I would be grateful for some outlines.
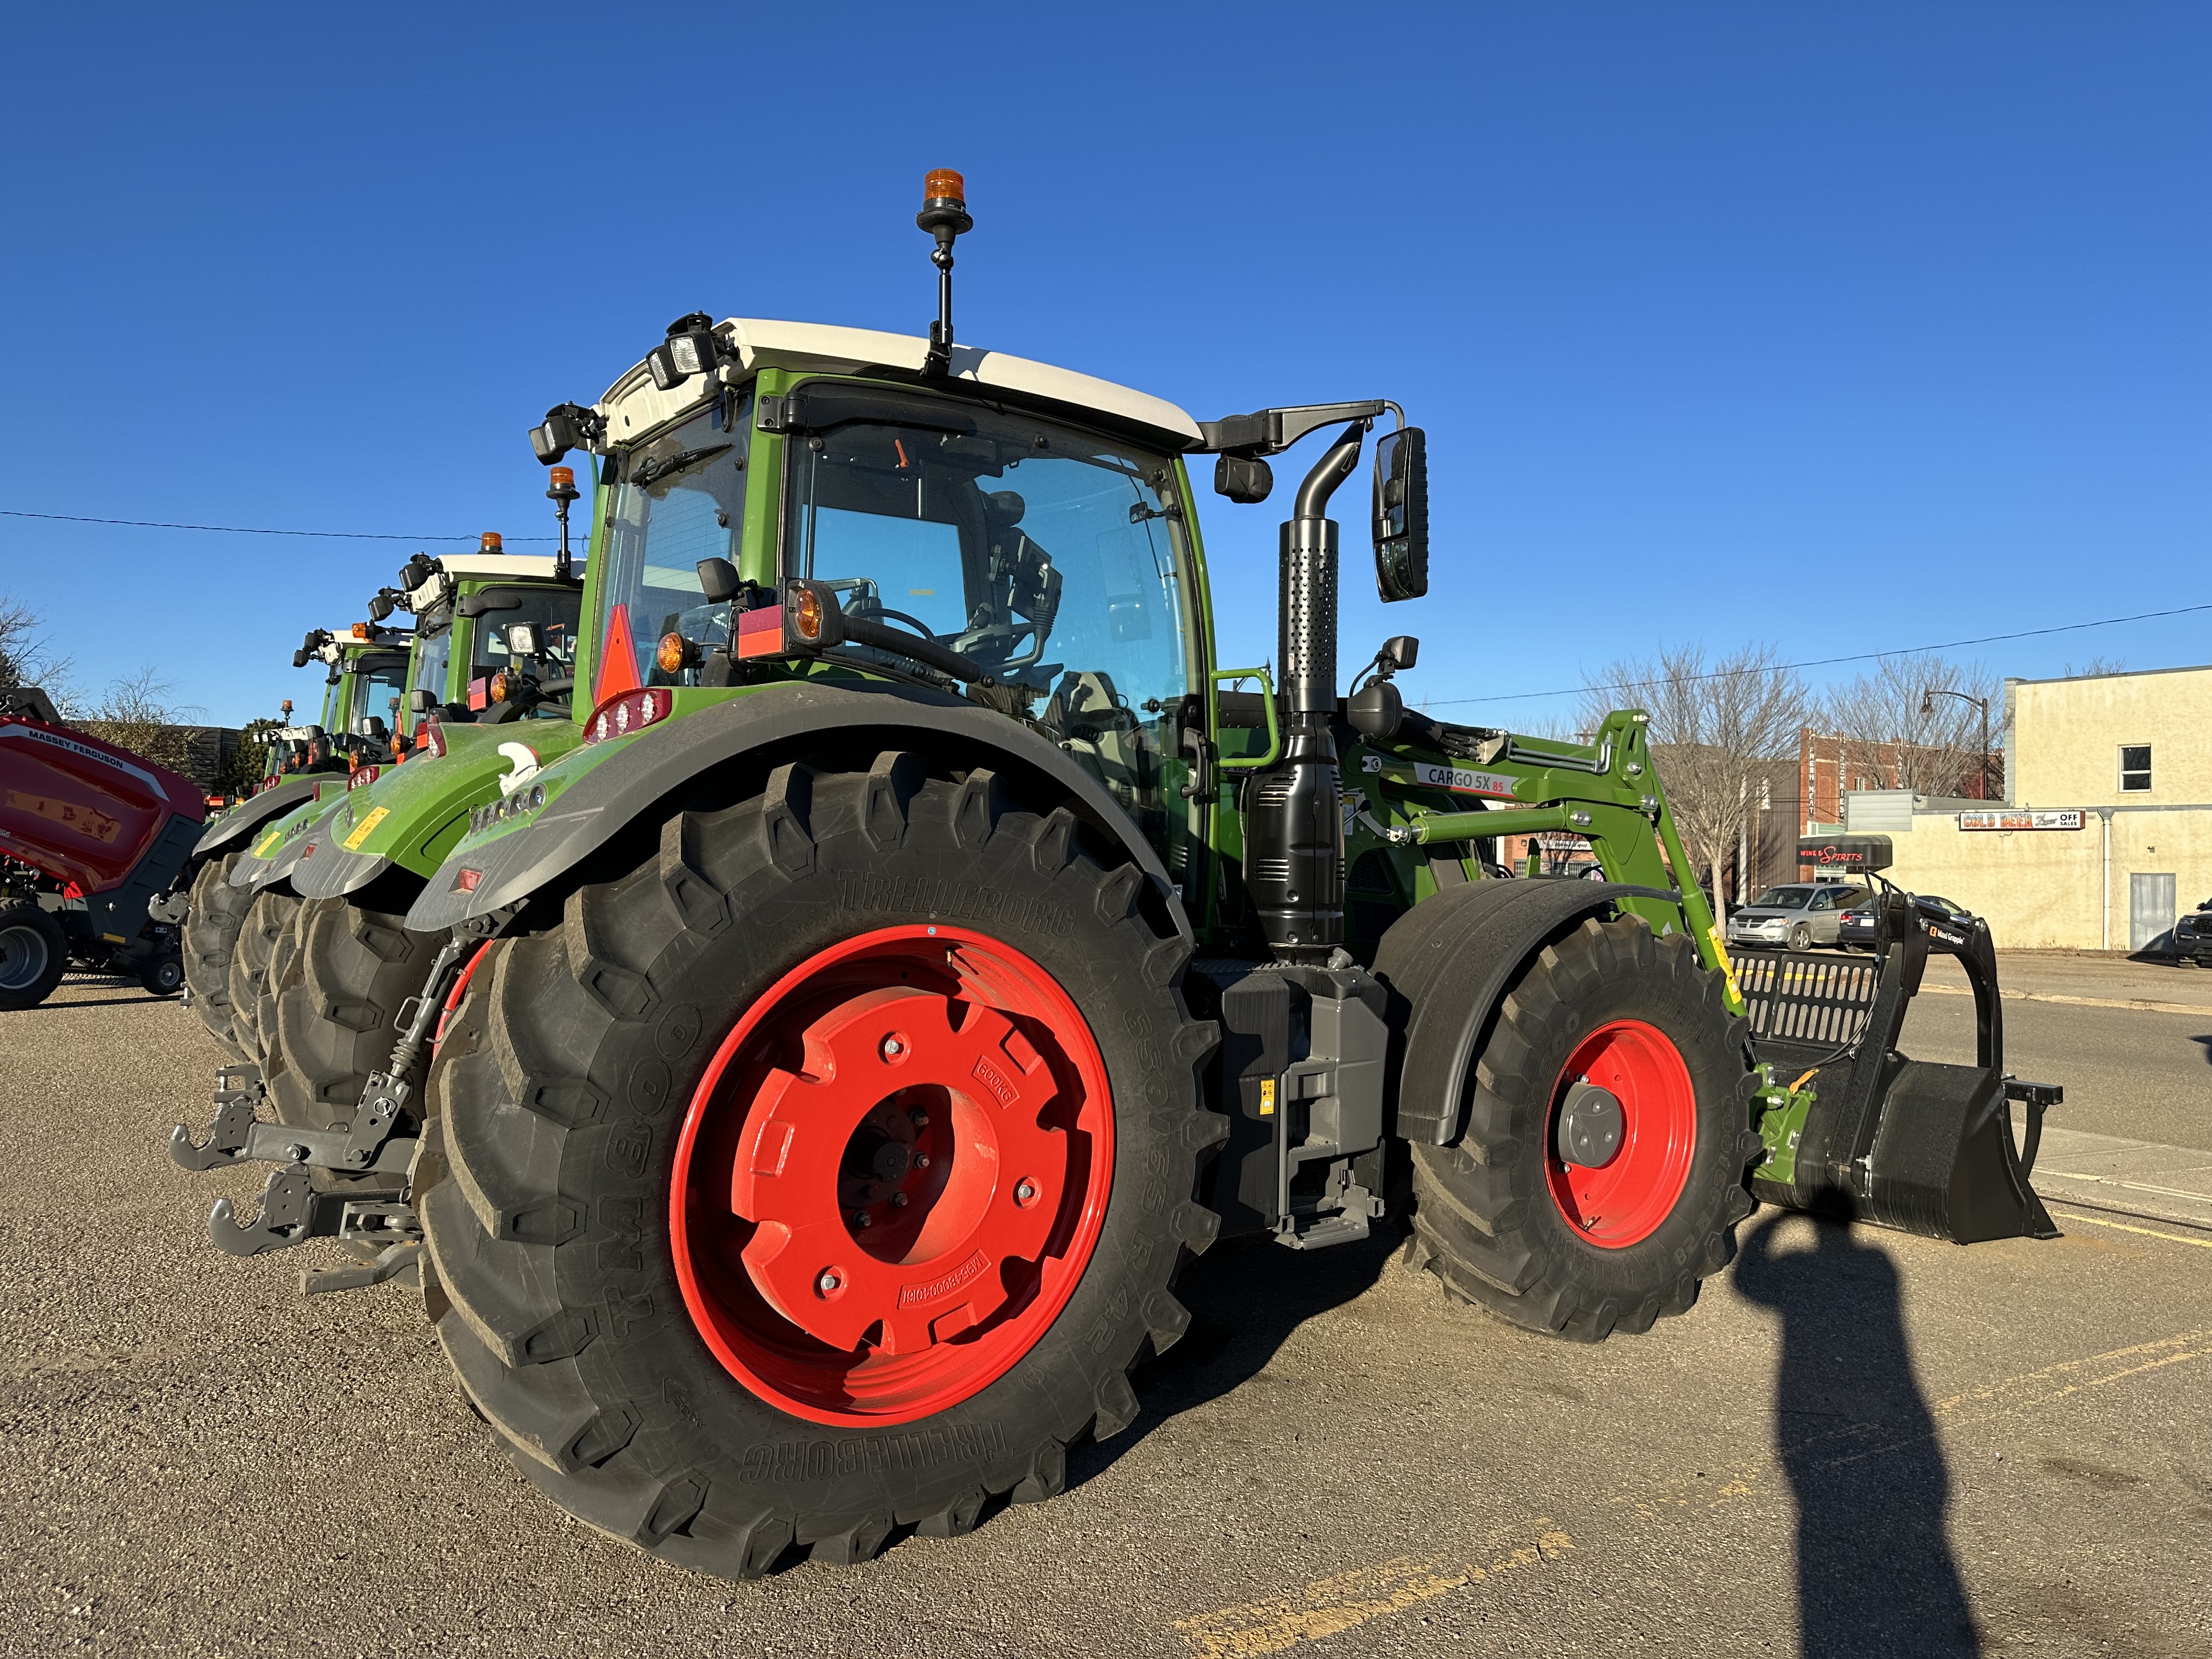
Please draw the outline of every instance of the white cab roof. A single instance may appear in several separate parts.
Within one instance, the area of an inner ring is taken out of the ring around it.
[[[733,344],[746,372],[765,367],[848,373],[872,365],[919,371],[926,362],[929,342],[920,337],[827,325],[733,318],[716,325],[716,331]],[[1183,410],[1163,399],[1089,375],[980,348],[956,344],[951,352],[952,379],[1041,397],[1159,429],[1194,443],[1203,441],[1197,425]],[[611,386],[599,407],[609,420],[609,438],[618,442],[649,429],[706,401],[717,384],[712,376],[696,375],[671,392],[655,387],[642,362]]]
[[[475,580],[533,578],[549,580],[554,578],[556,562],[554,556],[471,552],[438,556],[446,574],[454,579]],[[410,591],[406,597],[410,609],[417,609],[433,603],[439,591],[439,579],[434,575],[430,580]],[[580,557],[575,562],[580,569],[583,562]]]

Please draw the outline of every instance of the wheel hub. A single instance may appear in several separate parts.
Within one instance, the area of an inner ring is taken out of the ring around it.
[[[678,1144],[671,1211],[678,1280],[695,1322],[732,1374],[777,1406],[824,1422],[908,1420],[975,1391],[1020,1358],[1066,1301],[1095,1243],[1111,1179],[1111,1108],[1103,1059],[1073,1002],[1042,969],[995,942],[943,926],[884,930],[824,951],[774,986],[744,1014],[702,1079]]]
[[[1560,1109],[1558,1131],[1558,1156],[1564,1164],[1601,1170],[1617,1156],[1625,1133],[1625,1120],[1621,1103],[1616,1096],[1583,1076],[1570,1086]]]

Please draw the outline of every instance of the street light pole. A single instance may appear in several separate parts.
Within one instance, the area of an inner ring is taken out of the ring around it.
[[[1936,695],[1953,696],[1978,706],[1981,720],[1981,765],[1982,799],[1985,802],[1990,799],[1990,764],[1989,720],[1990,700],[1986,697],[1977,697],[1963,692],[1939,688],[1930,688],[1924,690],[1920,713],[1924,717],[1933,714],[1932,697]]]

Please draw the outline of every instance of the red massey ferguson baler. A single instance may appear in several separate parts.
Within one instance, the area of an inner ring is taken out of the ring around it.
[[[137,977],[152,994],[173,994],[182,984],[179,929],[186,888],[177,885],[207,817],[207,801],[195,781],[63,722],[45,695],[31,689],[0,691],[0,1011],[32,1007],[50,994],[69,965]]]

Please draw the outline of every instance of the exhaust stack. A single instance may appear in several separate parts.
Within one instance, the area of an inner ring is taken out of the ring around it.
[[[1350,425],[1310,471],[1297,491],[1292,518],[1282,524],[1279,648],[1285,712],[1284,759],[1255,784],[1246,812],[1246,881],[1265,939],[1274,954],[1286,961],[1324,961],[1344,942],[1344,845],[1338,761],[1330,726],[1336,708],[1339,526],[1327,514],[1330,497],[1358,466],[1366,419]]]

